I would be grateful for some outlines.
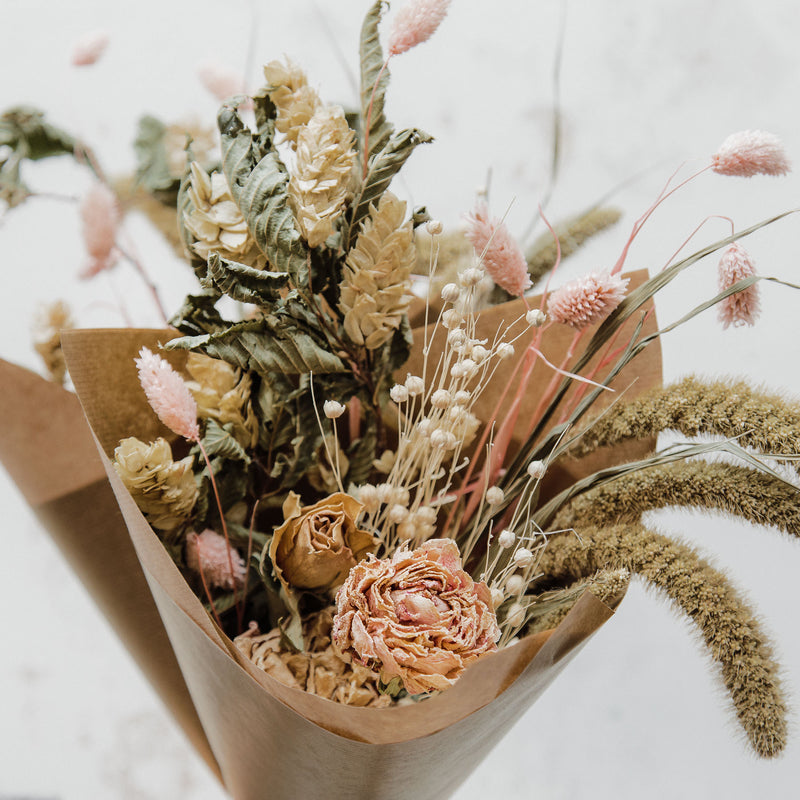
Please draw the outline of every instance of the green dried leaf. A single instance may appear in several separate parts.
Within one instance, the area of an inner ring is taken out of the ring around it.
[[[164,141],[167,128],[161,121],[149,114],[139,119],[134,145],[137,161],[136,180],[147,191],[166,204],[174,206],[182,182],[172,174],[169,168],[169,160]]]
[[[376,204],[395,176],[418,145],[433,142],[433,137],[418,129],[405,129],[391,136],[382,150],[370,160],[366,177],[354,199],[346,223],[342,229],[342,241],[345,251],[349,250],[354,239],[360,222],[368,214],[371,202]]]
[[[187,295],[181,307],[169,321],[170,325],[185,335],[192,336],[215,332],[226,328],[229,324],[222,317],[216,308],[216,304],[220,298],[219,292],[214,290],[195,295]]]
[[[7,110],[0,117],[0,146],[5,145],[9,147],[22,158],[34,161],[60,155],[73,155],[77,142],[71,135],[47,122],[44,113],[33,107],[19,106]]]
[[[354,442],[347,452],[349,463],[347,478],[348,482],[357,485],[365,483],[373,469],[373,462],[376,456],[377,440],[377,425],[375,417],[372,415],[367,418],[367,425],[362,437]]]
[[[360,47],[361,81],[360,92],[361,113],[359,142],[363,158],[367,163],[385,147],[394,130],[393,126],[386,120],[384,113],[384,101],[390,78],[388,68],[384,68],[385,62],[380,41],[379,26],[383,14],[388,5],[384,0],[377,0],[366,14],[361,30]],[[367,143],[367,152],[363,152],[365,139]]]
[[[222,139],[222,168],[230,187],[232,196],[240,210],[257,245],[266,256],[273,270],[288,273],[296,287],[306,287],[309,279],[308,267],[309,252],[297,228],[288,200],[288,173],[277,152],[272,147],[266,133],[255,142],[253,133],[245,127],[235,109],[224,104],[218,116],[218,124]]]
[[[213,252],[208,259],[208,275],[203,285],[212,284],[214,288],[228,295],[235,300],[244,303],[250,303],[268,308],[280,298],[280,291],[288,285],[288,274],[261,270],[224,258]]]
[[[203,439],[203,444],[209,456],[217,456],[227,460],[242,461],[249,464],[250,458],[243,447],[225,427],[221,426],[213,419],[207,419]]]

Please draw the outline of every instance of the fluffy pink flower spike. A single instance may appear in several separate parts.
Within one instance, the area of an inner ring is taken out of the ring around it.
[[[477,254],[482,257],[482,264],[494,282],[510,294],[519,297],[532,285],[529,275],[527,263],[521,249],[503,221],[495,218],[490,218],[488,208],[485,202],[479,202],[472,213],[466,216],[469,227],[465,235],[472,244]]]
[[[228,590],[239,589],[244,587],[247,571],[244,561],[238,551],[229,545],[224,537],[212,530],[208,529],[199,534],[193,532],[186,535],[186,549],[185,553],[187,566],[196,572],[201,573],[211,586]]]
[[[754,325],[760,315],[760,305],[758,285],[754,284],[727,297],[718,304],[718,317],[725,330],[730,326]],[[742,246],[734,242],[724,252],[719,263],[718,272],[718,284],[720,293],[744,279],[755,275],[756,271],[750,256]]]
[[[435,32],[447,13],[450,0],[412,0],[401,8],[395,17],[389,38],[388,47],[389,56],[399,55],[416,46],[428,40]]]
[[[780,140],[774,135],[764,131],[757,130],[737,132],[727,137],[712,157],[712,170],[719,174],[730,176],[750,177],[757,174],[784,175],[790,171],[790,164]]]
[[[181,376],[176,372],[166,360],[143,347],[136,362],[139,378],[149,403],[163,424],[179,435],[191,441],[199,442],[200,436],[196,402]]]
[[[117,259],[115,243],[121,216],[116,196],[104,183],[96,182],[81,202],[79,212],[82,224],[82,233],[85,246],[90,258],[89,263],[79,276],[88,279],[113,266]]]
[[[109,37],[108,32],[101,30],[87,32],[74,42],[71,58],[71,62],[73,66],[88,66],[92,65],[98,61],[105,51],[109,42]]]
[[[617,307],[624,297],[629,279],[607,272],[589,274],[562,286],[551,294],[548,301],[548,316],[552,321],[569,325],[579,330],[593,324],[601,322]]]
[[[235,71],[217,62],[206,62],[199,67],[197,71],[198,78],[206,89],[216,100],[223,102],[233,96],[245,93],[245,82],[243,76]]]

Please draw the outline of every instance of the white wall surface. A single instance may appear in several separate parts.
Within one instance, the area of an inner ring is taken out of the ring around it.
[[[548,213],[555,220],[584,208],[623,181],[640,175],[613,196],[626,215],[622,223],[565,264],[559,280],[614,263],[635,218],[648,206],[674,168],[688,159],[687,171],[700,166],[730,132],[753,127],[773,131],[799,162],[800,6],[778,0],[652,0],[493,1],[453,0],[451,12],[433,41],[395,60],[387,112],[398,126],[419,125],[438,139],[414,155],[395,190],[454,226],[492,169],[491,198],[516,232],[525,229],[546,183],[553,95],[553,68],[562,7],[567,12],[560,94],[564,118],[562,171]],[[718,679],[689,625],[654,594],[635,584],[617,614],[457,793],[455,798],[615,798],[791,798],[800,784],[800,696],[800,634],[796,619],[800,545],[776,533],[719,517],[663,513],[656,524],[712,553],[757,607],[774,642],[793,707],[792,736],[784,757],[768,764],[749,754]],[[223,793],[190,749],[3,472],[0,477],[3,518],[0,588],[4,621],[0,651],[0,796],[66,800],[219,800]],[[359,24],[367,0],[261,2],[1,0],[0,109],[22,102],[40,106],[59,124],[92,144],[109,173],[130,171],[135,121],[145,111],[166,119],[213,120],[216,104],[195,77],[198,64],[213,59],[242,71],[251,30],[256,54],[250,80],[259,81],[258,64],[287,53],[301,63],[327,100],[350,103],[356,99],[337,49],[354,72]],[[119,297],[140,326],[158,324],[149,302],[125,266],[89,285],[75,278],[84,261],[74,205],[39,198],[0,220],[3,296],[0,330],[0,356],[38,369],[28,333],[36,308],[43,302],[65,297],[84,326],[119,325]],[[763,317],[754,329],[721,331],[712,313],[685,326],[663,341],[665,377],[739,375],[800,397],[800,295],[774,285],[763,286]],[[798,204],[799,177],[728,179],[706,174],[673,198],[654,216],[630,253],[629,267],[660,269],[699,221],[711,213],[731,216],[739,228]],[[800,218],[791,218],[751,237],[746,244],[761,272],[799,283]],[[140,218],[129,230],[171,309],[194,284],[189,272]],[[703,262],[658,298],[659,319],[667,323],[715,290],[716,258]],[[61,161],[38,166],[28,178],[38,190],[79,195],[88,185],[84,173]],[[87,71],[69,67],[70,47],[81,32],[106,28],[112,39],[104,59]],[[696,240],[697,246],[728,234],[725,222],[710,222]]]

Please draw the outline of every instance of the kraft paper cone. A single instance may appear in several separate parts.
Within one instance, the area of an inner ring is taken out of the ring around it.
[[[77,397],[63,388],[19,366],[0,360],[0,414],[5,422],[0,428],[0,460],[25,498],[129,652],[201,756],[218,776],[218,769],[137,558],[126,527]]]
[[[557,629],[532,636],[471,666],[452,689],[423,702],[387,709],[351,708],[282,685],[243,657],[211,620],[123,486],[109,460],[120,439],[131,435],[148,440],[160,435],[174,439],[149,408],[140,387],[133,361],[142,345],[153,349],[176,334],[163,331],[74,331],[64,336],[64,348],[70,371],[152,595],[227,788],[236,800],[264,798],[396,797],[443,798],[455,790],[613,611],[590,594],[584,595]],[[660,356],[653,347],[645,367],[638,366],[639,390],[659,380]],[[166,353],[168,360],[180,370],[186,354]],[[525,402],[538,402],[534,395]]]

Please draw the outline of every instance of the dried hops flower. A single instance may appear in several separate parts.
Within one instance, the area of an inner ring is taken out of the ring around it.
[[[755,324],[760,313],[760,302],[757,282],[751,286],[729,295],[720,302],[718,308],[718,317],[724,328]],[[756,271],[747,251],[735,241],[724,252],[719,263],[718,272],[718,285],[720,292],[724,291],[744,279],[755,275]]]
[[[193,458],[189,456],[177,462],[173,461],[170,445],[164,438],[158,438],[154,443],[147,443],[133,437],[122,439],[114,454],[114,468],[139,508],[153,528],[163,531],[174,530],[186,521],[191,514],[198,495],[198,490],[192,469]]]
[[[349,188],[356,156],[354,145],[355,133],[350,129],[341,106],[320,109],[299,132],[297,142],[297,155],[296,166],[288,185],[289,199],[302,234],[312,248],[321,245],[334,230],[334,224],[342,212]]]
[[[358,663],[380,671],[384,683],[398,677],[408,692],[414,694],[446,689],[460,676],[468,664],[485,654],[494,651],[500,634],[489,590],[484,583],[477,583],[463,570],[457,545],[451,539],[431,539],[414,550],[399,550],[389,559],[368,558],[354,567],[337,595],[337,608],[332,635],[335,646]]]
[[[247,569],[244,560],[236,549],[228,545],[224,537],[212,530],[206,529],[201,533],[191,532],[186,536],[185,557],[187,566],[202,576],[203,580],[213,587],[229,590],[242,588],[245,584]]]
[[[363,507],[361,503],[347,494],[335,493],[310,506],[301,507],[299,495],[290,491],[283,505],[284,523],[276,529],[269,545],[268,554],[278,578],[284,586],[323,592],[334,589],[342,583],[352,567],[375,548],[375,541],[370,533],[357,527],[356,520]]]
[[[790,171],[790,164],[780,140],[774,135],[764,131],[757,130],[737,132],[727,137],[712,157],[712,170],[717,173],[728,176],[750,177],[758,174],[783,175]]]
[[[548,301],[547,315],[553,321],[569,325],[574,328],[579,329],[601,322],[617,307],[624,297],[629,280],[608,272],[591,273],[562,286],[551,294]]]
[[[316,91],[308,84],[306,74],[291,61],[287,59],[285,63],[275,60],[264,66],[264,74],[270,99],[276,106],[278,111],[276,125],[278,131],[285,135],[286,141],[294,148],[301,130],[321,107],[322,103]]]
[[[187,359],[186,369],[193,380],[186,383],[197,405],[198,417],[202,419],[213,419],[222,426],[232,426],[232,435],[244,447],[254,447],[258,440],[259,431],[257,418],[253,410],[251,400],[251,378],[223,360],[210,357],[200,353],[190,352]]]
[[[471,214],[467,215],[468,228],[466,235],[480,258],[482,265],[495,283],[511,295],[519,296],[532,286],[528,271],[527,263],[521,249],[502,220],[490,217],[488,207],[485,202],[479,201]]]
[[[225,176],[219,172],[207,173],[196,161],[191,163],[191,182],[188,191],[192,209],[184,214],[184,224],[196,240],[192,246],[193,251],[206,261],[211,253],[252,266],[263,267],[265,260],[249,233],[245,219],[233,199]]]
[[[348,254],[341,289],[340,309],[345,313],[344,326],[350,340],[371,350],[383,345],[399,327],[411,299],[411,269],[416,261],[411,220],[404,222],[406,204],[386,190],[380,200],[378,207],[371,206],[369,216],[363,224],[355,246]]]

